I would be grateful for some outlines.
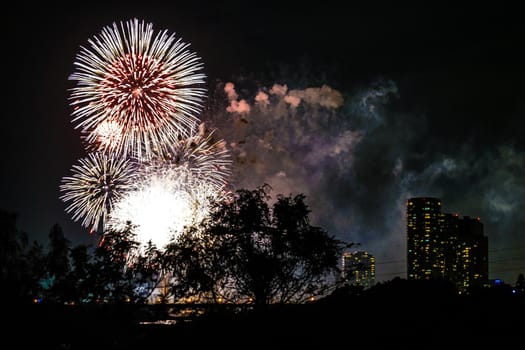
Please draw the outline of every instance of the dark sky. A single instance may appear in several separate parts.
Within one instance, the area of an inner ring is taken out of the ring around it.
[[[377,257],[378,281],[405,275],[404,204],[409,196],[433,196],[443,199],[443,211],[481,218],[489,241],[490,276],[514,283],[519,272],[525,272],[525,141],[524,54],[525,24],[518,9],[495,2],[485,6],[450,6],[425,4],[420,7],[401,7],[375,2],[367,6],[325,1],[285,6],[277,2],[172,2],[168,5],[145,1],[109,5],[88,3],[53,7],[22,6],[5,13],[8,21],[4,53],[4,88],[7,92],[0,138],[3,152],[0,208],[19,213],[19,226],[33,238],[45,242],[51,225],[59,223],[73,243],[91,241],[85,229],[70,219],[59,196],[59,183],[78,159],[85,156],[78,132],[72,127],[67,89],[74,87],[68,79],[80,46],[112,22],[137,18],[153,23],[155,29],[176,32],[202,59],[210,93],[202,120],[218,129],[236,157],[232,181],[237,186],[255,186],[267,180],[278,193],[306,193],[314,222],[342,239],[357,242]],[[252,109],[244,114],[226,112],[229,101],[223,90],[226,82],[233,82],[240,102],[243,98]],[[324,84],[326,93],[343,96],[343,103],[329,107],[306,97],[319,94]],[[271,91],[274,84],[287,87],[287,96],[300,96],[303,102],[296,108]],[[256,104],[254,97],[261,91],[273,98],[264,109]],[[240,131],[237,125],[241,116],[249,123]]]

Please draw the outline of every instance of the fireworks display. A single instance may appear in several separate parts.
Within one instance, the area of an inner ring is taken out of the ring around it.
[[[147,163],[149,167],[159,168],[159,170],[176,167],[183,167],[189,170],[194,178],[209,182],[218,189],[224,186],[230,173],[231,162],[230,155],[223,140],[214,140],[213,136],[213,132],[206,134],[203,123],[201,125],[198,132],[193,132],[189,137],[170,144],[167,148],[155,153],[150,162]]]
[[[60,198],[64,201],[70,203],[66,209],[67,212],[72,213],[75,221],[82,218],[82,225],[97,230],[100,220],[104,221],[107,215],[111,210],[115,202],[121,197],[123,193],[131,188],[135,175],[131,164],[125,159],[111,157],[102,153],[91,153],[85,158],[79,160],[78,164],[74,165],[72,169],[73,175],[69,177],[63,177],[60,189],[65,192]]]
[[[200,72],[202,64],[196,54],[187,50],[189,45],[164,31],[154,35],[153,26],[135,19],[122,24],[105,27],[100,34],[89,41],[90,49],[83,47],[77,56],[76,69],[69,79],[77,82],[70,96],[71,104],[74,108],[72,115],[73,119],[89,144],[101,150],[108,151],[125,157],[130,154],[147,158],[151,150],[160,148],[186,135],[198,121],[196,115],[200,112],[205,90],[199,87],[204,81],[205,76]],[[118,136],[121,142],[108,142],[108,136]]]
[[[164,247],[171,238],[181,234],[185,226],[196,223],[206,217],[211,201],[220,199],[221,191],[211,183],[194,177],[191,171],[184,167],[169,166],[162,170],[155,168],[146,168],[148,173],[141,175],[141,179],[135,182],[131,191],[127,192],[117,204],[109,216],[108,225],[109,229],[121,230],[125,228],[128,222],[132,222],[136,227],[134,232],[140,242],[146,243],[150,241],[158,247]]]
[[[134,20],[104,28],[100,34],[89,41],[92,49],[82,48],[75,64],[76,70],[70,77],[76,84],[71,93],[72,116],[77,128],[80,128],[86,149],[91,153],[71,169],[73,175],[62,179],[60,189],[63,193],[60,198],[69,204],[66,210],[75,221],[82,220],[82,225],[94,231],[121,230],[132,223],[138,241],[144,244],[150,241],[161,249],[187,225],[197,223],[206,217],[211,203],[225,198],[225,189],[230,173],[231,160],[225,142],[214,137],[214,132],[207,132],[198,117],[206,90],[198,86],[204,82],[204,75],[199,72],[202,66],[198,57],[187,50],[188,45],[164,31],[154,35],[153,25]]]

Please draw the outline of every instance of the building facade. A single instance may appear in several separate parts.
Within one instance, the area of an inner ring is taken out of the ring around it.
[[[372,287],[375,283],[375,257],[367,252],[365,251],[355,251],[353,252],[344,252],[342,258],[342,267],[341,272],[343,281],[347,284],[355,286],[360,286],[366,289]]]
[[[445,252],[444,239],[441,226],[443,218],[441,214],[441,200],[434,198],[413,198],[407,201],[407,207],[406,215],[407,225],[407,275],[408,279],[433,279],[445,277]]]
[[[445,279],[454,283],[459,292],[466,292],[473,287],[481,287],[488,284],[488,239],[483,233],[483,225],[479,218],[461,217],[457,214],[441,213],[441,200],[436,198],[426,197],[418,197],[407,200],[407,279]]]
[[[483,235],[483,225],[479,218],[472,218],[465,216],[458,220],[459,234],[451,251],[455,253],[455,259],[452,261],[455,266],[454,273],[449,277],[455,283],[460,291],[468,291],[469,288],[487,286],[489,281],[488,278],[488,238]]]

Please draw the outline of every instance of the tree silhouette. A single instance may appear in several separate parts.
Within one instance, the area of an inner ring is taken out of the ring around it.
[[[46,293],[48,301],[59,302],[63,302],[70,301],[74,292],[74,286],[71,285],[71,280],[67,278],[70,271],[70,263],[69,259],[70,249],[70,241],[65,238],[62,228],[59,224],[54,224],[49,233],[49,251],[47,255],[47,272],[46,281],[47,287]]]
[[[43,246],[37,241],[33,241],[26,254],[25,254],[27,266],[27,269],[29,276],[27,283],[28,289],[28,297],[35,301],[41,301],[44,294],[44,289],[41,282],[46,277],[47,271],[47,257],[43,250]]]
[[[270,205],[270,186],[264,185],[253,190],[239,189],[231,201],[217,203],[213,206],[210,217],[200,224],[188,228],[177,240],[169,245],[166,251],[167,258],[172,262],[173,274],[173,288],[175,295],[195,295],[215,301],[250,302],[260,305],[271,303],[304,302],[312,297],[323,293],[330,284],[327,278],[330,272],[337,272],[338,259],[344,246],[343,242],[329,235],[321,228],[310,225],[309,218],[310,211],[306,204],[304,195],[288,196],[278,195],[274,204]]]
[[[21,301],[27,298],[27,287],[28,275],[27,262],[24,256],[24,251],[27,246],[27,235],[17,228],[17,214],[4,210],[0,210],[0,279],[1,283],[0,294],[2,302]]]
[[[90,254],[89,246],[81,244],[71,249],[70,251],[71,269],[68,275],[68,285],[72,287],[69,297],[71,300],[77,303],[86,302],[90,300],[91,291],[89,274],[92,269],[92,257]]]
[[[515,284],[515,293],[517,293],[519,295],[524,295],[525,297],[525,275],[522,273],[521,272],[518,276],[518,277]]]
[[[138,254],[134,260],[132,269],[134,282],[136,285],[134,292],[134,296],[135,302],[142,303],[147,301],[148,299],[157,288],[165,276],[165,268],[163,265],[164,260],[162,254],[153,243],[149,241],[143,251]]]
[[[91,294],[94,302],[121,302],[130,300],[134,295],[134,286],[132,266],[133,256],[139,243],[134,240],[135,235],[133,231],[133,226],[129,224],[126,228],[120,231],[116,230],[110,230],[104,233],[100,243],[94,254],[94,262],[91,267],[89,284],[92,290]]]

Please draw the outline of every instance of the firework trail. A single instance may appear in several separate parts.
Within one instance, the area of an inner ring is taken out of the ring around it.
[[[180,137],[185,137],[196,124],[198,119],[194,116],[201,112],[205,89],[198,87],[204,83],[205,76],[200,72],[203,66],[198,57],[187,49],[189,45],[164,31],[154,34],[153,25],[136,19],[105,27],[100,34],[89,40],[90,48],[82,47],[75,63],[76,71],[68,78],[76,83],[76,87],[72,88],[70,98],[73,107],[72,120],[81,131],[85,140],[91,149],[107,151],[125,157],[131,154],[140,158],[148,158],[152,150],[159,149],[174,142]]]
[[[99,226],[100,220],[104,223],[108,214],[112,209],[115,203],[126,191],[130,189],[134,179],[136,177],[130,162],[125,159],[119,158],[114,158],[109,155],[101,153],[91,153],[85,158],[79,160],[77,164],[72,167],[72,176],[63,177],[60,190],[65,193],[59,197],[65,202],[70,202],[66,209],[67,213],[73,213],[72,220],[77,221],[82,218],[82,225],[85,227],[91,227],[94,232]]]

